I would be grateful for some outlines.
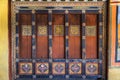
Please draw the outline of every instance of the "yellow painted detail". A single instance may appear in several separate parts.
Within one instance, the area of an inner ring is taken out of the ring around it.
[[[8,70],[9,72],[8,67],[8,1],[6,0],[0,0],[0,80],[9,80],[8,73],[9,73]]]

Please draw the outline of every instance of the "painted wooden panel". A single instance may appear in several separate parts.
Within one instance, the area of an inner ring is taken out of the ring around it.
[[[32,30],[31,22],[32,24],[31,18],[31,14],[22,14],[18,15],[20,16],[19,20],[19,24],[20,36],[20,55],[19,53],[21,59],[22,58],[31,58],[32,56],[31,57],[32,54],[32,50],[31,52],[32,46],[32,42],[31,44],[32,38],[31,40]]]
[[[66,57],[65,56],[64,45],[64,15],[62,14],[53,14],[52,23],[53,23],[52,26],[53,31],[52,29],[53,33],[53,43],[52,41],[53,45],[52,48],[53,54],[52,52],[53,56],[52,54],[53,58],[59,58],[57,59],[62,58]],[[55,32],[55,30],[56,30],[56,31]]]
[[[95,14],[86,14],[86,26],[85,30],[86,36],[86,58],[94,58],[92,59],[97,58],[97,15]]]
[[[81,42],[80,37],[80,31],[81,27],[80,29],[81,25],[81,19],[80,14],[69,14],[69,58],[81,58],[81,44],[80,40]]]
[[[37,33],[36,31],[37,41],[36,45],[37,43],[37,58],[48,58],[48,38],[47,34],[48,36],[47,31],[48,18],[47,14],[37,14],[36,17],[36,27],[37,25],[36,29]]]

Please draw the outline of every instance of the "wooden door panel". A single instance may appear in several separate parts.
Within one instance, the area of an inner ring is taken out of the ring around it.
[[[80,18],[81,20],[80,14],[69,14],[69,58],[75,58],[73,59],[81,58],[81,48],[80,50],[81,45],[80,40],[81,42],[80,37],[80,30],[81,22]]]
[[[47,14],[36,14],[36,29],[37,33],[36,31],[37,40],[37,44],[36,42],[37,46],[37,58],[45,58],[43,59],[48,58],[48,38],[47,34],[48,36],[47,31],[48,28],[47,27],[48,22],[48,18]]]
[[[32,56],[31,57],[32,53],[32,47],[31,49],[32,45],[31,43],[32,41],[32,36],[31,38],[32,33],[31,35],[32,31],[31,20],[31,14],[20,14],[19,25],[20,25],[19,30],[20,28],[20,35],[19,33],[20,37],[20,55],[19,53],[21,59],[22,58],[31,58]]]
[[[96,59],[97,57],[97,15],[95,14],[86,14],[86,26],[85,31],[86,29],[85,33],[86,31],[86,58]]]
[[[53,14],[52,21],[53,25],[52,26],[53,35],[52,48],[53,54],[52,52],[52,57],[54,58],[61,59],[59,58],[63,59],[65,56],[65,55],[64,51],[65,53],[64,48],[64,15],[62,14]]]

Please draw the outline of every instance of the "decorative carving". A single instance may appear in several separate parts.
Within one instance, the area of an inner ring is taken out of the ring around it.
[[[106,10],[105,6],[105,2],[100,1],[102,2],[94,2],[96,3],[90,2],[89,3],[83,2],[78,3],[70,2],[59,2],[61,3],[55,2],[47,3],[41,2],[39,3],[35,1],[36,2],[31,2],[33,3],[26,1],[28,2],[12,2],[11,5],[11,18],[12,16],[11,20],[12,22],[11,23],[12,31],[11,36],[12,34],[12,74],[13,72],[12,76],[13,75],[12,79],[14,80],[16,76],[15,77],[16,73],[16,59],[17,61],[16,56],[16,49],[15,51],[16,45],[16,38],[15,40],[16,36],[15,38],[16,30],[15,32],[16,28],[15,24],[16,26],[15,22],[16,24],[15,18],[16,20],[16,10],[17,10],[21,9],[18,7],[28,7],[28,9],[33,9],[37,10],[42,9],[42,10],[46,8],[41,8],[43,5],[43,7],[50,6],[56,6],[54,7],[59,6],[65,6],[63,7],[68,6],[79,7],[79,6],[81,7],[77,9],[81,9],[80,10],[84,8],[81,8],[82,7],[84,6],[89,7],[92,5],[92,6],[96,6],[104,10]],[[105,20],[105,15],[103,15],[103,22],[105,22],[105,21],[104,18]],[[103,73],[105,72],[104,70]],[[103,66],[104,68],[104,65]],[[30,71],[31,73],[31,70]]]
[[[38,26],[38,35],[41,36],[46,36],[47,34],[47,26]]]
[[[31,9],[36,8],[40,6],[58,6],[56,7],[65,6],[72,6],[76,7],[80,6],[84,7],[82,6],[92,6],[90,5],[95,6],[100,6],[100,7],[104,5],[104,2],[94,2],[96,3],[92,2],[87,3],[85,2],[76,3],[74,2],[58,2],[60,3],[56,2],[52,2],[48,3],[42,2],[38,3],[40,2],[31,2],[33,3],[29,2],[14,2],[11,4],[14,4],[18,6],[37,6],[35,7],[31,7],[33,8]],[[40,7],[39,9],[41,9]]]
[[[63,36],[64,34],[64,25],[54,25],[54,35],[57,36]]]
[[[70,35],[73,36],[80,36],[80,26],[78,25],[70,25]]]
[[[49,72],[49,67],[48,63],[36,63],[36,74],[48,74]]]
[[[20,75],[25,74],[32,74],[32,63],[19,63],[19,73]]]
[[[63,63],[57,62],[59,63],[55,62],[53,64],[53,74],[65,74],[65,63]]]
[[[98,73],[98,63],[86,63],[86,74],[91,75],[97,75]]]
[[[31,25],[22,25],[22,36],[31,36],[32,34],[32,29]]]
[[[69,74],[81,74],[81,63],[76,62],[73,62],[69,63]]]
[[[96,36],[96,26],[87,26],[85,27],[86,29],[85,28],[86,36]]]

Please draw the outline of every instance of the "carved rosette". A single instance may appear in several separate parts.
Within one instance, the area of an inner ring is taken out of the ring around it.
[[[64,25],[54,25],[54,35],[57,36],[63,36],[64,34]]]
[[[73,36],[80,36],[80,26],[78,25],[70,25],[70,29],[69,32],[70,30],[70,35]]]
[[[49,72],[49,67],[48,63],[36,63],[36,74],[48,74]]]
[[[69,63],[69,74],[81,74],[81,63],[78,63],[73,62]]]
[[[22,36],[31,36],[32,34],[32,26],[30,25],[22,25]]]
[[[19,63],[19,73],[20,75],[25,74],[32,74],[32,63],[21,63],[23,62]]]
[[[65,74],[65,63],[60,63],[54,62],[53,65],[53,74]]]
[[[38,36],[47,36],[47,26],[43,26],[45,25],[41,26],[38,26]]]
[[[98,63],[86,63],[86,74],[91,75],[97,75],[98,73]]]

